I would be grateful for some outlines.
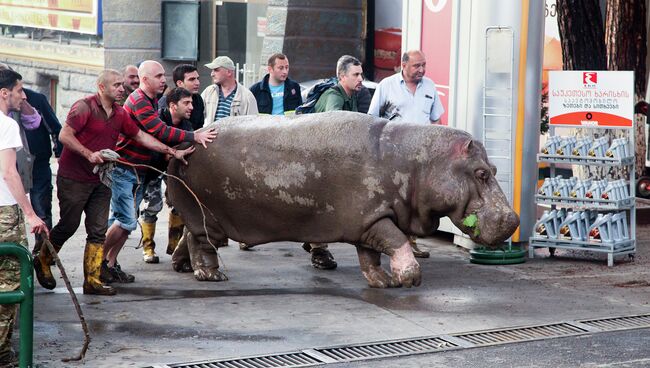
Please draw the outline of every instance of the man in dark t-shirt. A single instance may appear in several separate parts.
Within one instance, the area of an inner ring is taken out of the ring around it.
[[[82,212],[87,216],[85,221],[87,240],[84,255],[84,277],[83,294],[115,295],[115,289],[104,285],[100,279],[103,255],[103,244],[107,227],[111,190],[101,182],[99,176],[93,172],[93,166],[105,162],[100,151],[104,149],[115,149],[118,138],[120,134],[134,139],[149,149],[169,154],[181,159],[194,149],[178,151],[161,143],[138,128],[121,106],[116,103],[124,91],[121,73],[114,70],[106,70],[100,73],[97,83],[99,93],[79,100],[72,107],[60,135],[60,140],[64,146],[59,163],[57,178],[57,191],[60,207],[60,220],[50,233],[50,240],[58,252],[66,241],[74,234],[80,223]],[[52,257],[47,247],[40,247],[40,251],[34,259],[35,273],[40,284],[47,289],[54,289],[56,282],[49,267]]]

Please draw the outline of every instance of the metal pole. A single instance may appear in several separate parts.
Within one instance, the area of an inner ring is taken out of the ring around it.
[[[19,324],[20,338],[19,367],[23,368],[31,368],[33,361],[33,296],[34,292],[33,279],[33,269],[32,256],[26,248],[20,245],[13,243],[0,243],[0,256],[6,255],[18,258],[20,265],[20,286],[19,290],[7,292],[0,292],[0,304],[20,304]]]

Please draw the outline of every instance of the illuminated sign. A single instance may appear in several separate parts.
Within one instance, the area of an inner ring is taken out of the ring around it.
[[[101,0],[0,0],[0,24],[7,25],[37,28],[96,35],[102,35],[101,6]]]

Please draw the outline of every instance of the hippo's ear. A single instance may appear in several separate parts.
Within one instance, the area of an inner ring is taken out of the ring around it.
[[[462,144],[461,151],[460,149],[461,156],[465,157],[469,157],[472,153],[474,149],[474,146],[473,139],[470,138],[463,141]]]
[[[460,158],[467,158],[472,156],[475,152],[476,148],[476,144],[471,137],[460,137],[453,142],[452,146],[453,156]]]

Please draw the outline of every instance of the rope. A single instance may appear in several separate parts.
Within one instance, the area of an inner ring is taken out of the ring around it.
[[[217,218],[209,208],[202,203],[198,197],[181,178],[171,174],[169,174],[150,165],[142,164],[136,164],[125,161],[121,159],[108,158],[105,160],[133,168],[135,174],[138,179],[137,168],[145,168],[153,170],[163,175],[174,179],[181,183],[192,196],[198,205],[202,215],[202,223],[206,236],[207,241],[214,249],[220,263],[223,267],[224,273],[228,271],[225,263],[218,253],[218,248],[210,239],[206,221],[207,217],[204,208],[208,210],[213,219],[218,222]]]
[[[68,278],[64,267],[55,249],[48,238],[43,237],[43,242],[47,247],[61,273],[63,280],[70,295],[84,332],[84,343],[80,352],[76,357],[63,358],[62,362],[80,361],[84,358],[91,340],[90,333],[81,308],[75,293]]]
[[[64,267],[53,245],[47,238],[43,237],[43,242],[48,248],[60,272],[71,298],[84,333],[84,343],[78,355],[61,359],[62,362],[80,361],[84,358],[89,346],[91,339],[88,327],[82,310],[75,293],[72,287]],[[105,161],[109,161],[111,166],[114,163],[126,166],[132,167],[136,176],[136,180],[139,182],[139,177],[137,172],[137,168],[145,168],[153,170],[165,176],[173,178],[182,184],[191,194],[199,206],[203,219],[203,226],[208,243],[212,246],[219,260],[225,271],[227,271],[225,264],[217,251],[217,247],[210,240],[207,228],[206,216],[204,208],[208,210],[215,221],[219,222],[212,211],[200,201],[198,197],[181,178],[162,171],[152,166],[144,164],[134,164],[121,160],[118,154],[115,158],[109,151],[111,150],[104,150],[108,152],[104,156]],[[143,241],[141,237],[140,243]]]

